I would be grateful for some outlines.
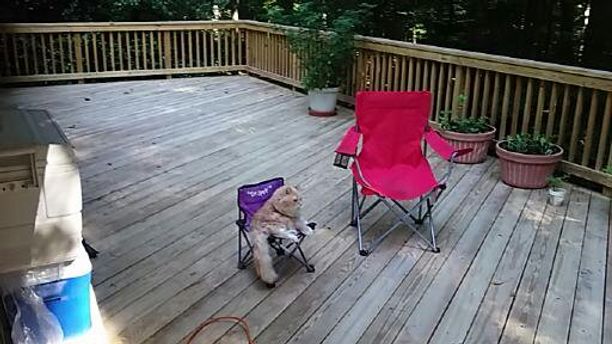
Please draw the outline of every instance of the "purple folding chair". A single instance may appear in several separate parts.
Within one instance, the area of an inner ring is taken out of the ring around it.
[[[284,185],[284,179],[280,177],[254,184],[244,185],[238,188],[238,203],[239,217],[236,223],[238,226],[238,268],[243,270],[253,257],[252,250],[253,246],[249,238],[248,234],[253,216],[273,194],[275,190]],[[307,272],[315,272],[314,266],[309,263],[300,245],[305,237],[302,233],[298,233],[299,242],[292,242],[273,236],[267,240],[270,245],[279,256],[291,257],[297,261],[306,268]],[[309,223],[308,226],[315,230],[315,223]],[[247,246],[243,248],[243,239]]]

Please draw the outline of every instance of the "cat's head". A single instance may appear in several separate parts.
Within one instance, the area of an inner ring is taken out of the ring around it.
[[[302,205],[302,198],[299,191],[295,186],[286,185],[277,189],[274,193],[271,199],[276,210],[286,215],[293,216],[298,216],[300,209]]]

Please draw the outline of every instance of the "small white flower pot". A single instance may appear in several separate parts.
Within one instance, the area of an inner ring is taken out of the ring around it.
[[[308,91],[309,103],[309,114],[315,116],[331,116],[336,114],[336,107],[339,88],[328,88],[324,89],[314,89]]]
[[[565,201],[567,190],[563,188],[549,188],[549,203],[554,206],[561,206]]]

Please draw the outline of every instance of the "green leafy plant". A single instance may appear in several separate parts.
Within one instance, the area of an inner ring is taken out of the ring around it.
[[[509,151],[525,154],[536,155],[550,155],[560,152],[559,147],[552,142],[549,138],[543,135],[535,134],[529,134],[523,133],[509,136],[501,143],[501,147]]]
[[[355,31],[361,20],[362,12],[358,10],[344,11],[330,19],[314,2],[307,2],[300,4],[296,4],[288,15],[277,7],[271,9],[269,16],[276,22],[295,26],[298,28],[284,28],[292,52],[298,56],[301,66],[306,71],[302,82],[305,88],[309,90],[336,87],[340,86],[345,80],[350,66],[355,55],[354,40]]]
[[[463,117],[455,119],[451,119],[449,113],[445,112],[441,112],[439,119],[440,126],[443,130],[461,133],[482,133],[489,132],[493,129],[489,125],[486,118],[473,118]]]
[[[603,168],[603,170],[602,171],[607,174],[611,174],[612,176],[612,165],[608,165],[607,167]]]
[[[564,174],[556,176],[552,176],[548,178],[548,184],[550,188],[555,189],[562,188],[565,182],[569,177],[568,175]]]
[[[454,119],[451,119],[452,111],[440,111],[439,122],[440,126],[443,130],[461,133],[483,133],[491,131],[493,129],[489,126],[487,118],[474,118],[462,117]],[[467,98],[463,93],[457,96],[457,113],[463,113],[463,108]]]

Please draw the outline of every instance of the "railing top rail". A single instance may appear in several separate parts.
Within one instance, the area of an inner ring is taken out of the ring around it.
[[[612,72],[603,71],[531,60],[434,46],[367,36],[356,36],[357,46],[364,49],[410,56],[486,70],[497,71],[504,73],[585,87],[589,87],[612,92]],[[222,20],[218,21],[168,21],[146,22],[112,22],[72,23],[10,23],[0,24],[0,33],[40,33],[126,31],[134,30],[153,31],[242,28],[274,33],[280,33],[284,30],[298,28],[248,20]]]
[[[57,23],[0,23],[0,33],[44,33],[67,32],[85,32],[108,31],[126,31],[133,30],[162,31],[186,29],[225,28],[235,28],[240,25],[240,21],[228,20],[221,20],[217,21],[167,21],[145,22],[93,22]]]
[[[612,91],[612,72],[531,60],[462,50],[414,43],[360,35],[356,37],[358,47],[378,51],[403,55],[407,55],[470,67],[485,69],[558,82]],[[246,20],[241,20],[242,27],[276,33],[288,29],[298,29],[293,27]]]

